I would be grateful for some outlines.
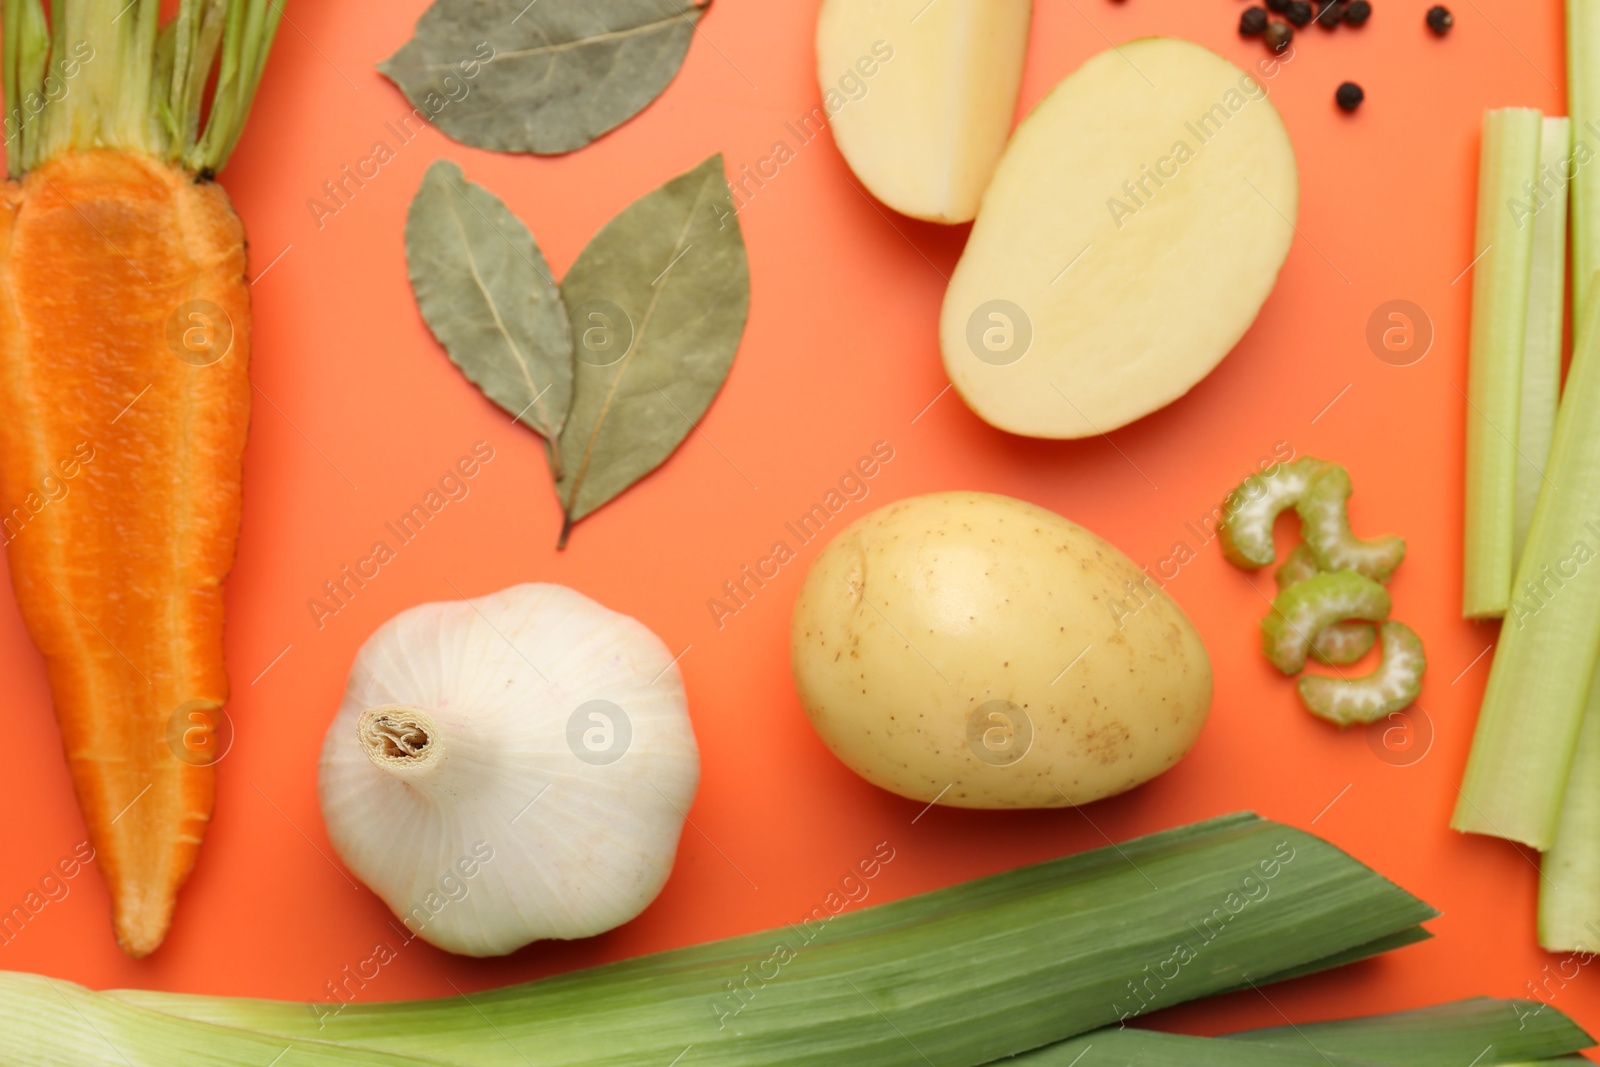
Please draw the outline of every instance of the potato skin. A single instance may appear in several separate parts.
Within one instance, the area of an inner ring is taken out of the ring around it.
[[[1002,495],[947,491],[887,505],[852,524],[818,556],[803,585],[791,623],[791,667],[803,706],[816,731],[839,758],[869,782],[914,800],[968,808],[1027,808],[1078,805],[1125,791],[1165,771],[1189,750],[1205,721],[1212,697],[1212,671],[1205,647],[1183,611],[1120,551],[1089,531],[1045,509]]]

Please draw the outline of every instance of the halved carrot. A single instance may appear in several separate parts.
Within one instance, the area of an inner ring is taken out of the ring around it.
[[[144,130],[117,148],[80,145],[73,136],[96,116],[45,111],[26,120],[45,141],[12,145],[13,174],[22,155],[29,169],[0,195],[0,528],[7,543],[13,587],[30,634],[44,657],[77,797],[111,895],[117,940],[130,956],[144,956],[161,943],[213,808],[216,713],[229,696],[222,644],[222,580],[231,566],[239,524],[241,463],[250,406],[248,367],[250,319],[243,227],[220,187],[195,175],[219,166],[227,151],[193,158],[203,139],[196,101],[194,127],[165,140]],[[209,72],[221,38],[220,93],[227,89],[229,57],[243,50],[255,1],[185,0],[170,35],[193,34],[204,52],[208,16],[212,21],[211,55],[188,54],[196,68],[173,80],[173,93]],[[159,69],[162,47],[149,25],[158,5],[139,0],[125,31],[110,17],[120,3],[67,0],[64,22],[108,33],[78,76],[89,78],[93,63],[139,65],[126,37],[149,33],[147,64]],[[4,0],[6,88],[15,95],[17,59],[17,0]],[[94,98],[97,82],[68,88]],[[14,95],[7,99],[11,123],[21,115]],[[88,140],[105,143],[109,119]],[[254,27],[270,36],[275,17]]]

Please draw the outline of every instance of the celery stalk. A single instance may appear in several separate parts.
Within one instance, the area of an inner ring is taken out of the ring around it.
[[[1594,135],[1600,132],[1600,68],[1594,61],[1600,54],[1600,4],[1593,0],[1566,0],[1567,65],[1569,102],[1568,111],[1577,137],[1587,141],[1591,149],[1595,146]],[[1600,170],[1591,165],[1580,165],[1574,174],[1571,191],[1571,240],[1573,308],[1586,308],[1592,274],[1600,269]]]
[[[1553,843],[1600,647],[1600,565],[1594,565],[1600,550],[1600,297],[1593,291],[1582,316],[1568,380],[1560,405],[1550,456],[1517,577],[1517,594],[1501,633],[1452,825],[1455,829],[1503,837],[1546,850]]]
[[[1544,118],[1542,129],[1539,176],[1531,195],[1533,239],[1517,440],[1518,468],[1516,476],[1513,561],[1520,560],[1547,461],[1559,401],[1565,308],[1568,186],[1564,168],[1572,150],[1571,121],[1565,118]]]
[[[161,1012],[176,1031],[203,1022],[483,1067],[575,1067],[599,1064],[668,1064],[692,1044],[695,1065],[783,1064],[787,1067],[907,1065],[927,1059],[944,1067],[971,1067],[1198,997],[1305,970],[1393,937],[1410,938],[1432,910],[1314,836],[1250,816],[1232,816],[874,907],[744,937],[664,953],[462,998],[394,1003],[352,1002],[333,1014],[326,1006],[126,992],[112,995],[121,1003]],[[0,1027],[0,1062],[28,1067],[41,1063],[23,1037]],[[0,975],[0,1014],[13,1019],[11,985]],[[137,1041],[159,1041],[142,1015]]]
[[[1542,858],[1538,920],[1539,945],[1552,952],[1600,951],[1600,687],[1591,683],[1587,707],[1561,809],[1560,820],[1554,843]]]
[[[1468,384],[1463,611],[1468,618],[1501,617],[1507,609],[1512,579],[1518,430],[1523,354],[1526,334],[1534,229],[1525,213],[1516,209],[1525,182],[1537,181],[1543,124],[1538,110],[1515,108],[1486,111],[1483,122],[1475,246],[1479,256],[1474,270]]]

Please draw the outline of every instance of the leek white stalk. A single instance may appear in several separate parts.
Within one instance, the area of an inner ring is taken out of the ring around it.
[[[445,950],[475,956],[502,955],[538,939],[590,937],[632,919],[654,899],[667,879],[699,775],[698,752],[688,716],[682,678],[667,647],[645,626],[562,586],[529,583],[473,601],[427,604],[403,612],[378,630],[357,655],[344,701],[326,736],[318,789],[330,839],[348,867],[384,900],[412,933]]]

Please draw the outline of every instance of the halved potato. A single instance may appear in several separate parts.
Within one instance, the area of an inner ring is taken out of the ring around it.
[[[945,366],[957,390],[980,417],[1002,430],[1042,438],[1077,438],[1110,431],[1167,405],[1212,371],[1250,326],[1272,288],[1295,234],[1299,184],[1293,146],[1263,82],[1200,46],[1176,39],[1148,37],[1096,55],[1054,89],[1017,130],[995,174],[942,306],[941,341]]]
[[[875,197],[902,214],[947,224],[972,220],[1010,132],[1022,76],[1031,10],[1031,0],[824,0],[818,22],[817,47],[819,81],[837,145],[851,168]]]

